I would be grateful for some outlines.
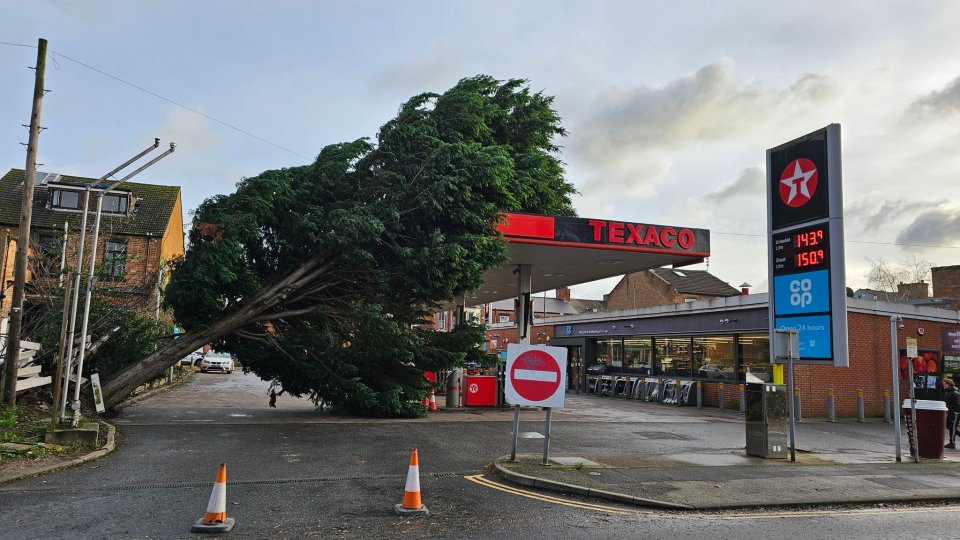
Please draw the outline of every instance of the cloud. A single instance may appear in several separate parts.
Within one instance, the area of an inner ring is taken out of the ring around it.
[[[901,200],[884,202],[876,211],[864,218],[863,228],[863,232],[869,232],[887,225],[892,221],[898,218],[905,216],[913,215],[917,212],[928,211],[942,206],[949,202],[945,199],[934,201],[909,201]],[[869,205],[872,209],[876,204],[865,202],[865,206]]]
[[[741,196],[760,196],[765,194],[765,170],[761,167],[752,167],[743,170],[737,180],[731,184],[722,187],[718,190],[707,194],[702,198],[715,204],[722,203]]]
[[[909,247],[939,246],[954,245],[960,244],[957,237],[957,231],[960,231],[960,207],[950,209],[943,209],[931,210],[919,215],[905,228],[897,235],[896,242],[902,244],[913,244]]]
[[[720,60],[701,68],[693,74],[675,79],[658,88],[642,86],[600,96],[588,114],[572,129],[567,148],[572,158],[589,172],[585,188],[622,193],[625,185],[630,195],[641,196],[651,194],[671,169],[675,153],[692,144],[731,142],[749,132],[761,129],[777,119],[790,117],[831,99],[834,93],[829,79],[821,75],[805,73],[783,89],[768,89],[758,84],[744,83],[735,77],[732,60]]]
[[[464,76],[459,60],[446,51],[439,51],[431,55],[404,62],[393,62],[384,66],[370,76],[370,86],[375,89],[388,89],[392,92],[402,91],[421,92],[430,89],[437,92],[442,92]]]
[[[960,113],[960,77],[957,77],[943,88],[932,92],[914,101],[909,108],[909,112],[913,114],[921,114],[930,118],[940,117]]]

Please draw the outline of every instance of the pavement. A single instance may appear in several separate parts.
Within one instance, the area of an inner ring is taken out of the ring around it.
[[[547,467],[541,464],[543,454],[519,454],[515,463],[505,455],[493,464],[500,475],[517,484],[563,493],[583,495],[650,508],[697,510],[854,504],[865,504],[960,500],[960,469],[955,461],[924,461],[917,463],[827,463],[815,456],[801,455],[796,462],[731,455],[718,459],[716,455],[692,454],[676,454],[671,456],[624,454],[614,455],[552,456]]]
[[[853,419],[830,424],[823,419],[805,419],[798,427],[798,445],[795,461],[747,456],[744,448],[736,449],[727,441],[709,449],[710,435],[698,440],[689,450],[677,447],[656,453],[636,452],[550,452],[547,465],[543,465],[542,439],[523,441],[523,449],[540,448],[537,453],[519,452],[514,462],[508,454],[497,459],[493,466],[500,476],[514,483],[540,489],[599,498],[643,507],[680,510],[717,510],[721,509],[948,501],[960,501],[960,452],[947,449],[942,460],[922,459],[918,464],[910,454],[904,428],[901,463],[896,461],[892,439],[888,445],[880,441],[885,437],[891,439],[893,427],[878,418],[863,424]],[[716,432],[718,422],[738,424],[745,441],[742,417],[712,409],[697,410],[623,400],[628,406],[656,412],[658,408],[666,409],[674,417],[669,423],[678,428],[685,421],[705,421],[700,429],[707,433]],[[657,434],[682,438],[678,431],[667,428]],[[612,400],[587,395],[586,400]]]

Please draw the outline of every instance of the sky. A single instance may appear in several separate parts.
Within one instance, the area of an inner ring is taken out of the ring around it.
[[[23,168],[32,94],[37,39],[50,42],[39,154],[40,171],[98,177],[149,145],[155,137],[178,143],[176,152],[139,176],[136,181],[182,186],[186,214],[208,196],[232,192],[239,180],[269,169],[307,164],[328,144],[373,136],[407,98],[424,91],[441,92],[473,74],[528,79],[532,88],[550,95],[569,135],[559,141],[568,179],[579,190],[573,202],[579,216],[709,229],[712,257],[691,269],[705,269],[736,287],[745,282],[756,292],[767,291],[765,150],[832,123],[841,124],[847,286],[865,288],[871,261],[925,260],[936,266],[960,265],[960,31],[960,2],[832,1],[777,2],[489,0],[485,1],[160,1],[52,0],[32,2],[0,0],[0,169]],[[600,298],[617,279],[574,286],[573,297]]]

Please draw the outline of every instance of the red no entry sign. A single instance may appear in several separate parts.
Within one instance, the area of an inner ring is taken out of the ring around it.
[[[506,394],[507,402],[511,404],[560,408],[563,407],[566,375],[566,349],[561,347],[547,347],[511,344],[508,348],[508,356]]]

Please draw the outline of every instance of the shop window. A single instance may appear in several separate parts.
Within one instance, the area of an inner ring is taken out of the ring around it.
[[[624,367],[629,370],[643,374],[652,374],[652,363],[653,354],[652,339],[648,337],[646,338],[628,338],[623,341]]]
[[[125,266],[127,250],[127,244],[125,240],[114,239],[106,240],[102,264],[100,274],[101,278],[111,280],[122,280],[125,275]]]
[[[750,373],[765,382],[771,382],[771,367],[769,353],[769,336],[765,334],[750,334],[739,336],[738,347],[740,366],[737,379],[740,383],[745,381],[745,373]]]
[[[699,378],[729,381],[736,381],[736,374],[734,356],[734,336],[710,336],[708,337],[694,337],[693,342],[693,363],[694,375]]]
[[[622,353],[622,339],[607,339],[605,340],[597,340],[596,347],[596,353],[597,363],[602,363],[612,367],[623,368]]]
[[[659,367],[659,373],[666,376],[691,377],[692,373],[691,352],[691,338],[658,338],[656,341],[656,350]]]

